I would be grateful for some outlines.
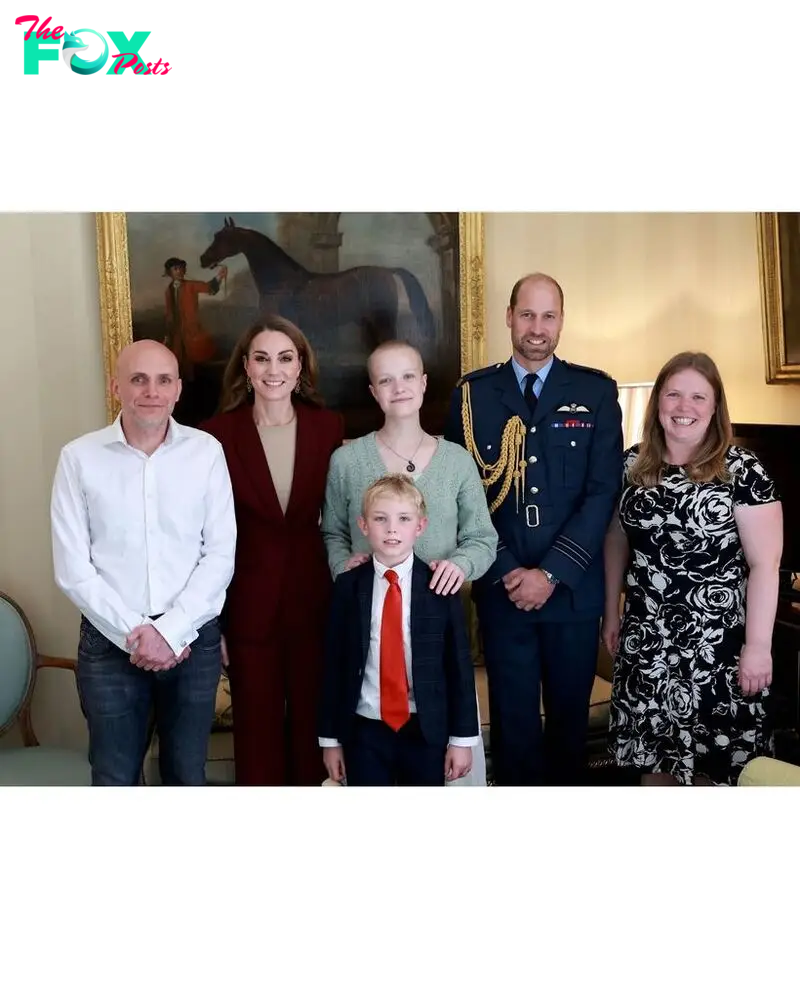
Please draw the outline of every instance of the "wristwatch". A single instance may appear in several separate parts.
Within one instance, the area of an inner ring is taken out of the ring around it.
[[[553,586],[557,586],[559,583],[559,581],[552,573],[545,569],[542,569],[542,571],[549,583]]]

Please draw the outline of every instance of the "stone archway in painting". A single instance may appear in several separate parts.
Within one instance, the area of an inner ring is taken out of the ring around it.
[[[440,258],[441,276],[443,327],[443,334],[447,339],[448,348],[455,349],[456,356],[460,356],[460,281],[459,258],[459,220],[458,213],[427,213],[432,225],[433,233],[428,242]]]
[[[439,276],[441,325],[437,322],[435,341],[422,348],[428,375],[428,392],[424,410],[435,425],[443,424],[446,401],[461,372],[460,285],[459,250],[459,213],[414,213],[418,218],[427,220],[427,226],[420,226],[426,247],[433,255],[432,263]],[[342,268],[342,248],[347,226],[345,213],[286,213],[278,216],[278,242],[302,266],[318,273],[339,272]],[[338,376],[340,381],[346,377],[345,366],[340,365]],[[370,400],[365,400],[365,410],[370,412]],[[405,334],[414,343],[414,335]]]
[[[301,265],[309,270],[319,273],[339,272],[339,251],[342,241],[342,236],[338,231],[339,213],[278,213],[277,240],[280,246]]]
[[[286,216],[286,228],[292,232],[281,233],[281,245],[305,266],[316,271],[339,271],[339,250],[342,244],[343,235],[339,228],[341,213],[298,213],[293,216]],[[448,347],[460,350],[460,322],[459,318],[460,300],[458,251],[459,247],[459,230],[458,213],[425,213],[431,224],[432,233],[427,242],[437,255],[440,262],[442,305],[442,329]]]

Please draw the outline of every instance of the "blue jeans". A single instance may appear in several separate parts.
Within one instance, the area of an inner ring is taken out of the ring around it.
[[[114,785],[131,786],[139,784],[144,761],[154,724],[159,740],[159,762],[162,785],[205,785],[205,767],[209,738],[214,718],[216,695],[221,673],[221,647],[219,622],[214,619],[201,628],[186,660],[167,671],[147,671],[131,664],[128,654],[109,641],[82,616],[76,672],[79,697],[89,731],[89,754],[93,785]]]

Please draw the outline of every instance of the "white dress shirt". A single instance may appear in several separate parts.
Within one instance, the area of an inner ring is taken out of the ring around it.
[[[356,713],[368,719],[381,720],[380,705],[380,637],[384,600],[390,586],[384,576],[389,567],[385,566],[373,554],[374,577],[371,616],[369,649]],[[394,567],[402,595],[402,623],[406,668],[409,692],[409,709],[412,714],[416,712],[413,685],[411,639],[410,634],[412,573],[414,557],[413,551],[403,562]],[[449,741],[452,746],[467,747],[476,746],[481,736],[473,737],[451,737]],[[319,743],[322,748],[340,746],[339,742],[333,739],[320,738]]]
[[[234,568],[236,525],[231,483],[221,444],[208,433],[170,421],[165,441],[150,457],[127,443],[119,416],[113,424],[72,441],[61,450],[52,490],[51,517],[55,583],[103,635],[126,652],[126,637],[135,626],[151,622],[177,655],[197,638],[200,628],[221,611]]]

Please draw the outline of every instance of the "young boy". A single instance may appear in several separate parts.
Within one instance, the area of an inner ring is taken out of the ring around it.
[[[365,493],[359,525],[372,550],[372,559],[336,577],[329,624],[320,718],[320,738],[325,766],[331,779],[353,786],[403,785],[410,786],[440,785],[468,774],[472,764],[472,747],[480,738],[473,663],[461,595],[438,595],[429,588],[432,570],[413,554],[414,544],[427,525],[424,498],[407,475],[389,475],[372,484]]]

